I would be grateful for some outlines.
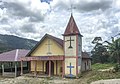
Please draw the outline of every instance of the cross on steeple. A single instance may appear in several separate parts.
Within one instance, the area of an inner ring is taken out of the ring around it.
[[[75,8],[73,5],[71,0],[70,1],[70,3],[71,7],[69,9],[72,15],[73,12],[73,8],[74,10]]]
[[[71,46],[71,42],[75,40],[71,39],[71,37],[70,35],[70,40],[66,40],[69,41],[70,41],[70,46],[67,48],[74,48]]]
[[[48,55],[53,53],[50,52],[51,45],[53,44],[50,43],[50,39],[48,39],[48,43],[46,44],[48,48],[48,52],[47,53]]]

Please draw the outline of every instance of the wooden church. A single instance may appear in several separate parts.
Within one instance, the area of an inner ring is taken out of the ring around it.
[[[21,58],[21,76],[23,73],[23,68],[22,63],[25,61],[29,61],[30,65],[30,72],[33,73],[35,74],[33,75],[46,75],[50,76],[55,75],[59,75],[63,77],[76,77],[84,71],[91,70],[91,58],[88,53],[84,52],[82,52],[82,38],[83,36],[81,35],[79,30],[76,24],[72,14],[69,20],[68,24],[65,31],[63,35],[63,40],[54,36],[47,34],[46,33],[43,37],[27,55],[26,57]]]

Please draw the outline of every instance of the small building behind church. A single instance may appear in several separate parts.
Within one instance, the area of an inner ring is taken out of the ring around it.
[[[77,26],[72,14],[71,15],[71,16],[67,26],[63,35],[63,40],[54,36],[47,34],[46,33],[43,37],[35,46],[27,55],[26,57],[21,58],[21,74],[23,74],[22,63],[25,61],[29,61],[30,63],[30,72],[33,73],[35,74],[33,75],[47,75],[49,76],[56,75],[64,77],[76,77],[84,71],[91,70],[91,58],[87,52],[82,52],[82,37],[83,37],[80,32]]]

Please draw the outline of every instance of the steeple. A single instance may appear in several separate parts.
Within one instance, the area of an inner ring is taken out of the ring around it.
[[[63,35],[65,36],[70,35],[78,35],[78,34],[82,36],[80,33],[75,21],[73,16],[71,12],[71,17],[70,18],[67,26],[65,31]]]
[[[81,35],[74,19],[72,14],[71,12],[71,16],[68,23],[65,31],[63,35],[64,39],[64,46],[65,60],[65,76],[73,77],[76,76],[77,78],[79,71],[81,71],[81,64],[82,60],[81,58],[82,54],[81,56],[82,48],[82,35]]]

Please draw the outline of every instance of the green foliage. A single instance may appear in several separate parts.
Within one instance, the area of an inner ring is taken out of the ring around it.
[[[32,40],[18,37],[17,36],[9,35],[1,35],[0,33],[0,53],[11,50],[16,49],[30,49],[28,50],[32,49],[37,42],[37,41]]]
[[[99,80],[111,79],[120,78],[120,72],[115,72],[117,73],[112,72],[111,69],[111,67],[114,67],[116,65],[114,64],[109,63],[105,64],[97,63],[95,64],[93,64],[92,67],[92,71],[87,71],[89,72],[82,73],[82,75],[80,79],[80,83],[78,84],[91,84],[91,82]],[[105,71],[106,70],[104,69],[109,70],[110,69],[110,71]],[[100,70],[105,70],[103,71]],[[83,81],[85,82],[82,82]]]
[[[117,62],[116,61],[120,64],[120,38],[119,38],[115,40],[112,40],[112,43],[108,43],[108,51],[111,57],[113,62]]]
[[[87,83],[89,84],[94,81],[100,80],[111,79],[120,78],[120,72],[117,72],[115,73],[111,71],[100,71],[101,69],[105,70],[103,69],[108,69],[115,66],[115,64],[109,64],[111,63],[106,64],[102,64],[98,63],[97,64],[93,64],[92,67],[93,70],[88,73],[90,75],[85,77],[88,77]],[[86,73],[86,75],[87,75],[87,74]]]
[[[92,70],[96,70],[103,69],[107,69],[112,67],[116,65],[114,64],[109,63],[105,64],[107,63],[103,64],[97,63],[92,65]]]
[[[100,41],[101,41],[100,37],[98,38],[99,37],[95,37],[95,38],[92,42],[94,45],[95,43],[95,46],[91,52],[92,54],[92,59],[93,59],[92,63],[109,63],[107,62],[114,63],[119,63],[120,65],[120,38],[119,38],[115,40],[113,39],[115,38],[112,38],[112,42],[111,43],[107,41],[104,41],[109,44],[107,45],[106,46],[99,42]]]
[[[102,44],[98,43],[97,43],[95,47],[94,46],[94,50],[90,53],[92,53],[93,63],[104,63],[105,58],[104,60],[103,58],[103,54],[106,50],[106,49]]]
[[[116,72],[120,71],[120,65],[118,64],[117,63],[114,67],[115,72]]]
[[[10,46],[3,44],[5,43],[0,43],[0,53],[8,51],[12,49]]]
[[[109,56],[108,55],[106,46],[105,46],[101,43],[98,42],[102,40],[101,37],[95,37],[95,38],[92,42],[94,45],[95,43],[95,46],[91,52],[92,54],[92,60],[93,58],[92,63],[104,63],[108,62],[108,58]]]
[[[93,74],[91,76],[88,80],[87,83],[90,83],[94,81],[100,80],[111,79],[120,78],[120,72],[115,73],[111,72],[105,72],[95,71],[90,73]]]
[[[101,37],[95,37],[93,41],[91,42],[94,44],[99,43],[97,42],[102,41],[102,38]]]

